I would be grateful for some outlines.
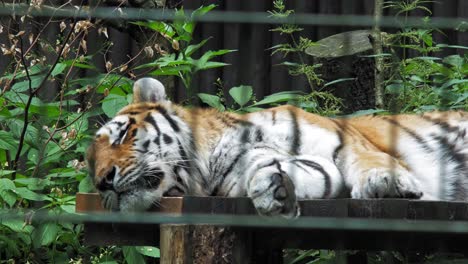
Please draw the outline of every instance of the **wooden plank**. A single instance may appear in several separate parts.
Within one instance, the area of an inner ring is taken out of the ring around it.
[[[405,199],[348,199],[348,217],[373,218],[402,219],[406,218],[406,214],[409,201]]]
[[[331,200],[313,200],[299,201],[300,206],[301,210],[301,215],[305,216],[322,217],[338,217],[340,218],[348,216],[348,199],[333,199]]]
[[[463,252],[468,241],[468,236],[461,234],[418,232],[392,232],[383,230],[357,231],[338,227],[337,230],[272,228],[250,227],[219,227],[204,225],[161,225],[161,253],[166,263],[217,263],[221,257],[234,263],[247,258],[257,263],[264,261],[272,263],[280,256],[283,248],[321,249],[384,250],[401,250],[405,251],[424,250],[434,250],[452,252]],[[423,201],[400,199],[377,199],[369,200],[347,199],[331,199],[329,200],[320,200],[300,201],[303,216],[310,216],[393,219],[428,220],[468,220],[468,203],[457,202]],[[135,225],[85,223],[85,243],[97,245],[143,245],[158,245],[157,225],[148,225],[150,229],[144,229],[144,225]],[[160,201],[163,212],[177,213],[234,214],[255,214],[255,210],[249,198],[201,197],[188,197],[164,198]],[[82,212],[100,209],[99,196],[78,194],[77,199],[77,211]]]
[[[159,245],[159,228],[157,225],[149,224],[130,224],[108,223],[86,222],[84,224],[84,243],[87,245]],[[107,211],[102,207],[100,195],[96,193],[77,193],[76,198],[76,213],[95,212],[103,212]],[[168,203],[174,203],[174,201],[169,198]]]
[[[413,200],[415,201],[410,201],[408,205],[407,216],[408,219],[421,220],[449,220],[448,206],[448,202],[434,201],[427,201]]]

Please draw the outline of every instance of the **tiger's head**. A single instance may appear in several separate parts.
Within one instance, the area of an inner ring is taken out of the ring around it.
[[[94,141],[88,150],[87,158],[90,174],[93,179],[95,187],[101,194],[104,207],[111,210],[132,211],[141,211],[156,205],[162,196],[180,196],[187,192],[189,169],[190,165],[188,161],[187,153],[190,146],[189,137],[190,130],[182,119],[175,115],[175,109],[167,99],[164,87],[159,81],[149,78],[144,78],[135,82],[134,87],[133,103],[121,110],[116,116],[97,131]]]

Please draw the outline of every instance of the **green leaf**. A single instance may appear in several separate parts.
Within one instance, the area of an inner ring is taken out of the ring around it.
[[[187,65],[180,65],[182,66],[164,67],[151,72],[150,75],[161,76],[179,76],[181,72],[182,73],[187,72],[191,72],[191,67]]]
[[[25,80],[20,82],[15,83],[12,87],[12,91],[17,92],[22,92],[27,91],[31,88],[32,89],[38,88],[42,81],[44,76],[42,75],[38,75],[40,76],[31,76],[31,87],[29,87],[29,80]]]
[[[445,57],[443,61],[448,64],[453,66],[457,68],[461,68],[464,63],[464,58],[458,55],[453,55]]]
[[[432,34],[430,34],[426,33],[422,35],[422,39],[427,46],[432,47],[433,45],[433,43]]]
[[[51,181],[47,179],[35,178],[18,178],[20,179],[15,179],[14,181],[17,185],[21,185],[25,186],[30,190],[34,191],[43,190],[44,188],[52,183]]]
[[[13,170],[0,170],[0,177],[3,177],[11,174],[16,171]]]
[[[145,260],[142,254],[139,253],[134,246],[123,246],[122,248],[124,256],[126,262],[130,264],[139,263],[137,264],[144,263],[145,263]]]
[[[164,22],[158,21],[151,21],[145,22],[140,21],[136,22],[130,22],[133,24],[143,26],[151,29],[161,34],[165,37],[171,39],[175,34],[175,32],[173,28],[168,24]]]
[[[63,210],[68,213],[75,213],[75,209],[76,205],[74,204],[66,204],[64,205],[60,205],[60,208]]]
[[[28,200],[39,201],[50,200],[52,199],[43,194],[39,194],[28,189],[29,188],[23,187],[19,187],[12,191],[14,192],[20,196],[20,197],[25,199]]]
[[[54,68],[51,74],[54,78],[57,75],[62,73],[67,67],[67,65],[63,63],[58,63]]]
[[[0,131],[0,149],[8,150],[11,151],[15,151],[18,147],[18,141],[14,139],[12,134],[5,131]]]
[[[212,51],[208,51],[204,53],[200,59],[201,60],[207,61],[215,57],[223,55],[237,51],[238,50],[234,50],[222,49],[223,50]]]
[[[216,109],[220,111],[224,111],[225,109],[224,105],[221,102],[220,98],[217,96],[204,93],[197,93],[198,96],[202,101],[203,102]]]
[[[10,208],[15,204],[17,199],[17,195],[11,190],[6,190],[0,190],[0,197],[8,204]]]
[[[261,111],[265,109],[257,107],[256,107],[246,107],[241,109],[245,112],[247,112],[249,113]]]
[[[0,196],[11,208],[16,202],[17,197],[16,195],[13,191],[16,187],[14,183],[14,182],[9,179],[5,178],[0,178]]]
[[[11,237],[0,234],[0,245],[2,245],[2,252],[7,252],[7,260],[8,258],[8,257],[17,256],[21,255],[20,254],[20,252],[18,242],[16,239],[12,239]],[[3,257],[2,260],[5,260]]]
[[[201,65],[197,65],[196,70],[204,70],[216,68],[222,67],[230,65],[230,64],[225,63],[221,62],[213,62],[207,61],[209,62],[206,62]]]
[[[463,102],[468,99],[468,92],[464,92],[466,93],[460,95],[457,100],[452,104],[455,105],[456,105],[462,102]]]
[[[201,47],[205,45],[205,43],[211,38],[208,38],[203,40],[199,43],[194,45],[190,45],[186,48],[184,52],[186,56],[190,56],[195,52],[201,48]]]
[[[443,44],[439,44],[435,46],[437,47],[444,48],[448,48],[463,49],[468,49],[468,46],[454,45]]]
[[[251,86],[246,86],[242,85],[240,86],[234,87],[229,90],[229,93],[236,103],[240,105],[241,107],[251,100],[253,94],[253,90]]]
[[[325,87],[326,87],[334,84],[343,82],[348,81],[356,81],[357,78],[340,78],[342,79],[338,79],[327,83],[322,86]]]
[[[440,90],[444,90],[449,87],[457,84],[463,83],[467,83],[468,81],[468,79],[458,80],[457,79],[453,79],[445,83],[440,87],[439,88]]]
[[[103,100],[102,107],[104,113],[110,118],[114,117],[117,113],[119,111],[123,108],[128,105],[126,98],[127,97],[110,94]]]
[[[194,19],[197,17],[202,16],[216,7],[216,5],[215,4],[211,4],[207,6],[202,6],[193,11],[191,15],[191,18]]]
[[[149,246],[136,246],[135,249],[140,253],[143,255],[155,258],[159,258],[160,256],[160,251],[158,248]]]
[[[5,178],[0,178],[0,192],[4,190],[11,190],[16,188],[16,187],[13,181],[9,179]]]
[[[249,107],[255,106],[271,104],[275,104],[289,101],[298,99],[300,96],[300,92],[292,91],[286,91],[288,92],[283,92],[277,93],[267,96],[263,99],[256,103],[255,103]]]
[[[10,219],[8,220],[2,220],[0,223],[1,224],[8,227],[9,228],[15,232],[21,232],[28,231],[28,229],[23,229],[24,224],[25,224],[23,220],[15,219]]]
[[[42,223],[36,227],[36,228],[33,232],[32,237],[33,235],[33,243],[36,249],[37,248],[41,246],[47,246],[56,240],[60,228],[59,224],[47,222],[49,223]]]
[[[386,88],[386,92],[389,94],[397,94],[395,95],[401,94],[404,90],[405,87],[404,87],[403,83],[392,83],[394,84],[387,85]]]
[[[96,189],[95,188],[93,183],[91,177],[85,177],[84,179],[80,181],[78,188],[78,191],[81,192],[87,193],[92,192]]]
[[[353,113],[354,114],[347,115],[344,117],[356,117],[360,116],[369,115],[380,113],[382,113],[386,112],[386,110],[380,109],[369,109],[365,110],[360,110]]]

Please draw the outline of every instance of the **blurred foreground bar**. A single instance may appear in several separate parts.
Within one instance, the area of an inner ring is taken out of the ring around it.
[[[162,225],[143,224],[85,223],[85,243],[92,245],[155,245],[161,248],[161,263],[282,263],[282,250],[286,248],[319,249],[356,250],[374,251],[383,250],[409,252],[413,251],[424,252],[467,252],[468,238],[467,233],[422,232],[417,230],[411,231],[367,230],[361,231],[351,230],[338,226],[334,229],[306,228],[238,227],[223,226],[166,224]],[[425,224],[425,220],[458,221],[468,221],[468,203],[424,201],[400,199],[375,199],[369,200],[346,199],[300,201],[302,216],[327,217],[356,220],[356,218],[379,221],[379,219],[400,219],[404,221],[415,221]],[[162,198],[159,212],[181,214],[201,214],[248,215],[257,214],[249,198],[200,197],[186,196],[174,198]],[[99,194],[77,194],[76,210],[80,213],[105,210],[101,207]],[[357,263],[364,263],[362,258]]]

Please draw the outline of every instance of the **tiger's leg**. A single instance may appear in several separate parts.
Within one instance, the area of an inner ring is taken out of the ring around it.
[[[297,201],[299,199],[310,199],[335,197],[340,193],[343,182],[341,175],[337,167],[332,162],[320,157],[304,155],[280,159],[266,159],[258,161],[250,169],[250,176],[247,182],[247,194],[252,200],[258,212],[265,215],[282,215],[286,217],[295,217],[299,215],[300,211]]]
[[[336,163],[340,170],[344,176],[346,186],[350,189],[352,198],[381,198],[385,197],[406,198],[420,198],[423,194],[419,189],[411,172],[397,159],[383,152],[373,149],[365,149],[360,146],[345,147],[337,156]]]
[[[299,216],[300,213],[295,192],[295,186],[287,172],[282,169],[281,162],[276,159],[263,159],[258,161],[252,166],[247,174],[248,175],[246,185],[247,194],[251,199],[258,213],[262,215],[282,215],[288,218]]]

